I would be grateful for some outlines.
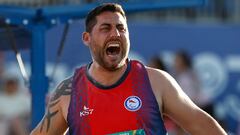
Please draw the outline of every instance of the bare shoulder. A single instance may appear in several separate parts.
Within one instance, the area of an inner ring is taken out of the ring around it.
[[[51,96],[50,100],[49,101],[49,107],[53,107],[57,105],[58,103],[59,109],[60,109],[63,116],[66,121],[67,119],[68,108],[70,101],[70,97],[72,89],[72,82],[73,78],[71,77],[68,78],[64,80],[58,85],[56,89]]]
[[[146,67],[148,75],[152,89],[158,103],[159,107],[159,109],[160,107],[163,114],[163,98],[164,92],[166,89],[167,85],[169,85],[169,81],[170,75],[166,72],[162,70],[157,69],[149,67]]]
[[[59,101],[60,97],[65,96],[69,96],[71,93],[72,81],[72,77],[70,77],[66,79],[59,84],[54,92],[51,97],[50,102],[55,102]]]
[[[160,80],[167,80],[170,76],[168,73],[162,70],[154,68],[148,67],[146,67],[148,74],[151,80],[151,78],[152,78]]]
[[[186,101],[191,104],[192,103],[188,97],[186,95],[173,77],[168,73],[162,70],[157,69],[149,67],[146,67],[151,85],[156,98],[162,110],[162,114],[163,113],[168,115],[171,111],[175,111],[173,110],[168,110],[175,107],[175,102],[179,102],[179,103],[183,101],[184,102]]]
[[[173,77],[166,72],[162,70],[156,69],[157,68],[146,67],[148,74],[151,85],[154,91],[160,92],[161,93],[165,91],[166,87],[170,87],[167,85],[172,85],[170,84],[175,82],[174,81]]]
[[[176,100],[180,99],[189,100],[189,99],[183,91],[179,85],[173,77],[168,73],[164,71],[158,69],[147,67],[149,78],[154,92],[158,94],[157,96],[159,96],[156,98],[161,98],[161,100],[164,105],[168,104],[169,107],[169,102],[173,102],[172,103],[176,102]],[[167,111],[168,106],[167,108],[166,106],[162,109],[164,109],[164,111]],[[180,97],[182,98],[179,98]],[[171,99],[173,100],[170,100]]]
[[[176,92],[180,94],[184,94],[182,90],[176,81],[170,74],[165,71],[149,67],[146,67],[149,77],[152,87],[157,89],[153,89],[156,90],[162,93],[163,94],[167,92],[175,91]]]

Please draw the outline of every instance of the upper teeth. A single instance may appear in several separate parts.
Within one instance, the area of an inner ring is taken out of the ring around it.
[[[109,47],[119,47],[119,44],[115,43],[116,44],[109,44],[108,48]]]

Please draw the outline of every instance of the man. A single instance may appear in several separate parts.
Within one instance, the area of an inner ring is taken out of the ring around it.
[[[143,66],[140,62],[128,59],[128,54],[130,46],[129,35],[126,18],[125,14],[120,5],[111,3],[98,6],[88,14],[86,21],[86,32],[83,33],[83,42],[89,47],[93,61],[89,64],[80,68],[75,71],[74,76],[62,82],[58,87],[54,95],[50,100],[45,116],[38,126],[32,131],[32,135],[56,135],[63,134],[69,127],[69,134],[76,135],[100,135],[111,134],[118,135],[122,134],[155,135],[165,135],[166,131],[163,124],[162,117],[163,114],[170,116],[192,135],[222,135],[226,134],[224,131],[213,118],[199,108],[187,97],[173,78],[165,72],[155,69]]]

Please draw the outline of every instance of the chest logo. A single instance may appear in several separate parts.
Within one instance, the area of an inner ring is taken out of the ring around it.
[[[85,106],[83,107],[83,111],[80,112],[80,117],[87,116],[87,115],[91,115],[94,109],[91,109]]]
[[[124,104],[125,108],[129,111],[136,111],[140,109],[142,105],[142,103],[141,99],[137,96],[130,96],[125,100]]]

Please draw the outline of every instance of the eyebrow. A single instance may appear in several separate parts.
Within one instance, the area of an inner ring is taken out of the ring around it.
[[[99,26],[110,26],[112,25],[108,23],[104,23]]]
[[[110,26],[112,25],[108,23],[104,23],[99,26]],[[115,25],[118,27],[119,26],[124,26],[124,24],[122,23],[120,23]]]

